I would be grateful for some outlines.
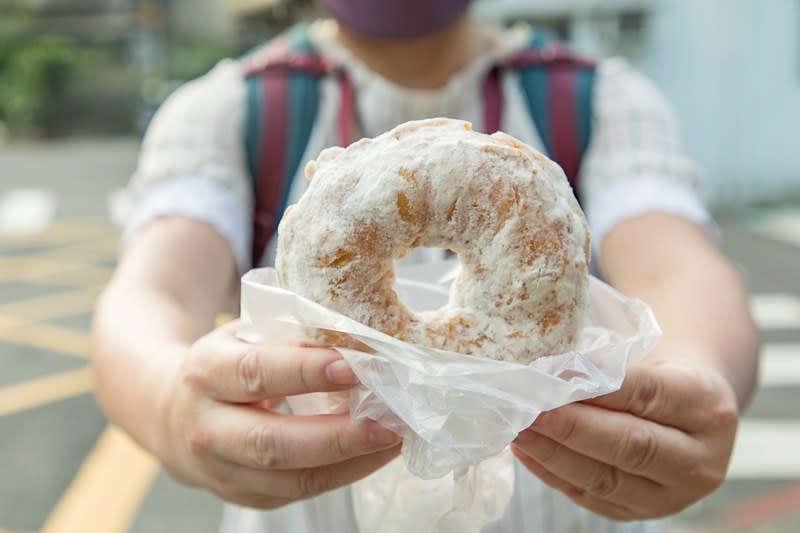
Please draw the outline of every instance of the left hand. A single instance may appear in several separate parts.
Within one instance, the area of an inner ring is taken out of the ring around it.
[[[709,366],[693,361],[667,360],[663,361],[647,361],[631,366],[621,389],[614,393],[584,402],[572,404],[541,414],[530,428],[520,433],[512,446],[513,453],[534,474],[549,486],[562,492],[574,502],[600,515],[619,521],[659,518],[678,512],[716,489],[724,479],[732,451],[738,420],[738,407],[733,389],[721,375]]]

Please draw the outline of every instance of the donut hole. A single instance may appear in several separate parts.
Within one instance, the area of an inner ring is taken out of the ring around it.
[[[443,258],[453,253],[444,248],[422,248],[415,248],[409,256],[394,262],[396,277],[394,289],[402,305],[415,313],[438,310],[448,304],[449,298],[449,289],[436,281],[451,277],[454,265],[450,262],[418,263],[421,258],[439,257]]]

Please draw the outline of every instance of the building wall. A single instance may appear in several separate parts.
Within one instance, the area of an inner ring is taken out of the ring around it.
[[[568,0],[479,0],[477,11],[489,18],[507,22],[512,18],[544,19],[564,17],[570,20],[571,38],[579,49],[601,55],[622,54],[656,81],[673,104],[682,122],[687,148],[705,171],[713,203],[736,204],[761,199],[778,198],[788,192],[800,191],[800,0]],[[615,13],[642,13],[642,32],[620,32]]]
[[[800,190],[800,42],[799,37],[800,3],[795,0],[773,0],[758,2],[747,0],[659,0],[652,13],[649,30],[638,65],[655,80],[673,102],[682,119],[688,148],[708,172],[715,199],[727,203],[777,196],[791,189]]]
[[[173,28],[178,34],[191,36],[195,38],[200,37],[214,41],[226,41],[232,39],[235,33],[235,22],[233,12],[230,7],[229,2],[221,0],[172,0],[170,4],[171,18],[174,22]]]

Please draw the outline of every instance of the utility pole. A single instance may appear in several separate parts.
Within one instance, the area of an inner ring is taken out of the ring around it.
[[[159,85],[168,79],[169,75],[168,20],[168,0],[134,0],[136,19],[136,34],[134,40],[134,57],[142,76],[143,90],[150,86]]]

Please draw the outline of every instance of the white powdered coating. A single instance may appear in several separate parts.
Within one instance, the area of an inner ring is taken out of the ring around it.
[[[543,155],[506,134],[486,135],[472,131],[470,123],[447,119],[432,119],[406,123],[376,138],[362,139],[346,149],[329,148],[305,168],[312,185],[280,222],[276,266],[281,286],[401,340],[451,351],[525,363],[542,356],[567,351],[577,338],[587,301],[590,238],[587,224],[562,170]],[[405,308],[394,293],[394,262],[418,246],[449,248],[458,254],[463,269],[452,287],[448,305],[436,311],[416,314]]]

